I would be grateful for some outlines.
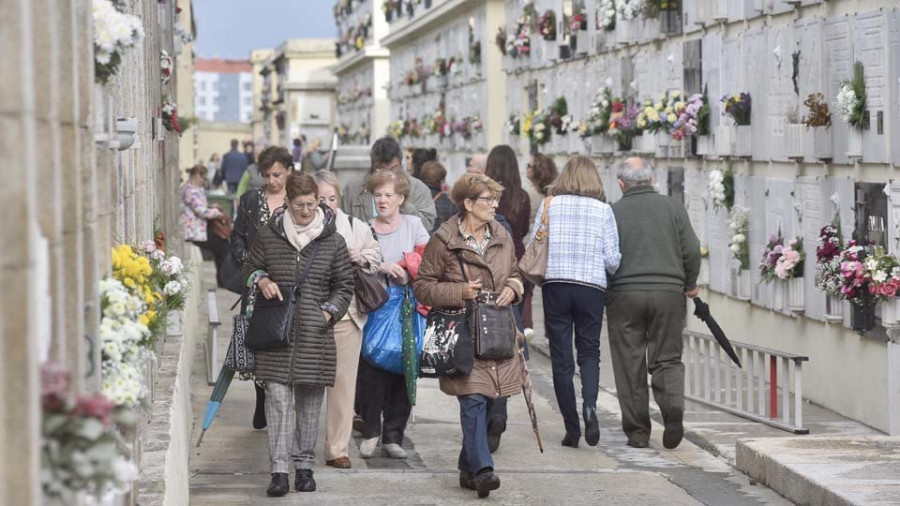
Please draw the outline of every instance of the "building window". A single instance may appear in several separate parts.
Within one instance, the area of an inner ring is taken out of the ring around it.
[[[206,97],[198,97],[198,104],[202,106],[206,105]]]
[[[243,84],[243,89],[248,92],[252,91],[252,83],[250,82],[246,82],[244,83]]]

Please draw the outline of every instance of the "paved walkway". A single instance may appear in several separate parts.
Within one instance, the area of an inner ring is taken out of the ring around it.
[[[549,360],[541,353],[542,333],[540,320],[530,366],[536,390],[536,404],[546,451],[539,454],[522,397],[510,400],[510,423],[494,462],[503,485],[485,501],[500,504],[738,504],[790,504],[765,486],[751,485],[749,479],[728,465],[737,437],[748,434],[778,437],[786,433],[704,408],[691,405],[686,415],[689,438],[674,452],[661,448],[661,426],[656,422],[650,450],[630,449],[619,427],[619,407],[613,392],[611,368],[606,360],[602,364],[601,391],[598,408],[602,437],[596,449],[584,445],[576,450],[559,446],[564,431],[553,392]],[[358,438],[351,443],[352,470],[336,470],[321,463],[315,468],[318,491],[312,494],[292,493],[280,500],[264,497],[269,478],[266,432],[249,428],[255,399],[251,383],[234,381],[215,422],[200,448],[194,448],[191,464],[191,505],[303,504],[469,504],[476,499],[474,493],[457,487],[456,459],[461,440],[456,401],[438,391],[436,380],[419,380],[418,404],[404,444],[411,456],[406,462],[377,458],[366,461],[357,456]],[[198,350],[193,386],[196,437],[211,388],[206,382],[204,354]],[[219,290],[219,309],[223,320],[221,348],[223,352],[230,332],[229,308],[237,296]],[[825,416],[824,426],[839,423]],[[534,314],[541,315],[539,300]],[[846,430],[848,425],[834,425]]]

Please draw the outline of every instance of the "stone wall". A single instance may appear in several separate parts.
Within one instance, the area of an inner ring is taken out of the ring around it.
[[[142,19],[145,39],[125,54],[118,73],[105,87],[94,83],[91,0],[14,0],[0,4],[0,45],[7,55],[7,67],[0,77],[0,214],[3,218],[0,268],[5,285],[0,302],[0,411],[0,504],[30,505],[42,503],[40,479],[40,387],[38,373],[40,362],[53,359],[72,368],[73,389],[79,392],[97,391],[100,380],[100,359],[97,335],[99,320],[97,282],[110,274],[110,250],[117,243],[151,239],[155,228],[166,232],[170,252],[183,257],[178,220],[179,179],[178,168],[178,136],[158,129],[164,91],[174,99],[177,77],[164,90],[159,73],[160,50],[173,54],[173,4],[151,0],[128,1],[125,8]],[[116,117],[135,117],[138,126],[134,146],[121,152],[114,147]],[[133,449],[139,457],[141,440],[139,434]],[[133,494],[120,499],[131,502]]]

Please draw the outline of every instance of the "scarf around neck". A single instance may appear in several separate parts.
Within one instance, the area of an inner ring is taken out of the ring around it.
[[[317,208],[315,217],[308,225],[304,226],[296,225],[289,211],[284,212],[284,232],[289,242],[299,251],[300,251],[308,244],[322,233],[324,229],[324,214],[321,208]]]

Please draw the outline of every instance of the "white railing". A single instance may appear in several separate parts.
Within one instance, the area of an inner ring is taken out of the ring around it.
[[[739,416],[797,434],[809,434],[803,423],[802,365],[809,358],[733,341],[732,345],[743,365],[742,369],[737,367],[720,347],[714,337],[687,330],[683,335],[684,344],[683,361],[685,365],[685,398],[708,405]]]
[[[207,369],[207,377],[209,385],[214,385],[218,375],[220,367],[218,353],[218,333],[221,323],[218,312],[216,294],[215,290],[208,290],[207,294],[208,314],[208,334],[205,349]]]

